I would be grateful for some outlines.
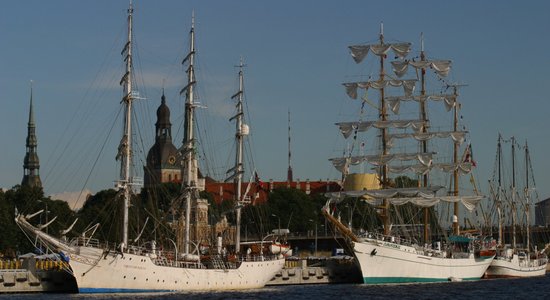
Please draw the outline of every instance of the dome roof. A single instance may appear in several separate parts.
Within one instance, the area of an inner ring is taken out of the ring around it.
[[[154,169],[165,168],[181,168],[181,157],[178,153],[177,148],[170,142],[168,143],[155,143],[148,153],[147,158],[147,166]]]

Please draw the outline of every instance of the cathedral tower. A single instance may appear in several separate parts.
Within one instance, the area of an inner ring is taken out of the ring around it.
[[[166,99],[163,91],[161,99],[161,103],[157,110],[157,121],[155,125],[155,143],[149,151],[147,157],[147,164],[144,169],[144,181],[145,187],[150,187],[157,184],[167,182],[181,182],[181,163],[182,159],[172,142],[170,116],[170,111],[166,103]]]

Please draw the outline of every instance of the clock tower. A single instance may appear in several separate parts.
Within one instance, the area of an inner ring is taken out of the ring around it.
[[[161,103],[157,110],[157,121],[155,125],[155,143],[148,152],[146,165],[144,168],[144,181],[145,187],[150,187],[160,183],[171,182],[181,182],[181,168],[182,158],[177,149],[172,142],[170,116],[170,111],[166,103],[166,99],[163,91],[161,99]]]

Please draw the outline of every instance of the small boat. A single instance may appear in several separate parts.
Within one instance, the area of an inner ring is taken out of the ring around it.
[[[283,244],[275,242],[269,246],[269,248],[270,252],[274,254],[281,254],[285,256],[285,257],[292,256],[292,250],[288,244]]]

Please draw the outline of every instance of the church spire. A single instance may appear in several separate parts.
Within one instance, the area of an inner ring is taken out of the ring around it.
[[[32,81],[31,82],[31,86],[30,105],[29,112],[28,129],[28,133],[26,141],[26,154],[24,160],[24,174],[21,186],[42,187],[41,178],[40,180],[39,171],[40,166],[39,164],[39,160],[37,152],[37,140],[35,130],[36,128],[34,118],[33,102],[33,98]]]

